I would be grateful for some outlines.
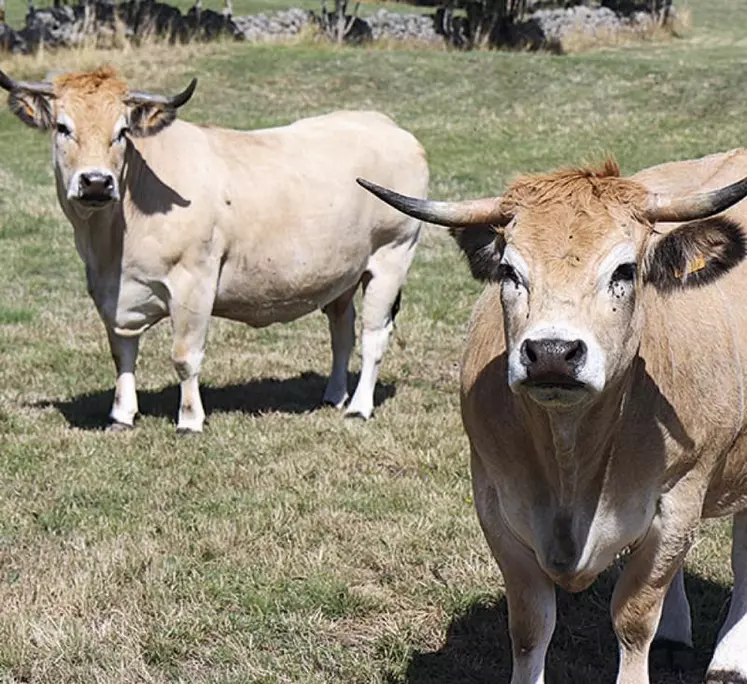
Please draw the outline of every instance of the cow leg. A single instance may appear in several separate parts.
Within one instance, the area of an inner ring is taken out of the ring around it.
[[[139,337],[125,337],[117,334],[107,326],[107,332],[112,356],[114,361],[117,374],[113,404],[110,413],[110,424],[108,430],[113,431],[134,427],[134,419],[138,412],[138,405],[135,378],[135,371],[139,345]]]
[[[480,523],[488,545],[502,572],[506,593],[513,662],[511,684],[544,684],[545,659],[556,623],[556,601],[554,584],[541,569],[532,550],[520,543],[504,522],[495,490],[488,482],[487,476],[477,455],[473,452],[471,456],[471,469],[474,501]]]
[[[677,572],[667,592],[663,605],[662,614],[651,649],[652,660],[656,659],[659,664],[678,671],[690,669],[693,665],[692,634],[692,625],[690,607],[685,590],[684,579],[684,571],[681,567]]]
[[[331,373],[323,397],[323,403],[332,405],[339,409],[343,406],[348,397],[347,385],[349,360],[355,343],[355,310],[353,302],[353,297],[358,284],[325,307],[324,311],[328,318],[333,356]]]
[[[180,382],[180,402],[177,427],[177,433],[201,433],[203,429],[205,414],[200,395],[198,377],[203,359],[212,306],[212,298],[208,301],[194,301],[171,305],[171,315],[173,331],[172,361]]]
[[[362,306],[362,361],[359,381],[352,399],[344,414],[349,417],[354,416],[369,419],[374,409],[374,390],[381,362],[388,345],[394,321],[399,305],[401,293],[417,242],[417,233],[411,240],[397,245],[384,245],[370,258],[367,271],[368,278],[363,281],[364,292]]]
[[[714,655],[709,666],[706,680],[706,684],[747,684],[747,511],[742,511],[733,517],[732,564],[734,583],[729,610],[724,624],[720,630]]]
[[[649,684],[648,655],[659,623],[666,594],[692,543],[700,517],[702,499],[687,478],[683,478],[670,492],[659,500],[659,512],[646,535],[632,553],[615,587],[612,599],[612,618],[620,649],[620,661],[617,684]]]

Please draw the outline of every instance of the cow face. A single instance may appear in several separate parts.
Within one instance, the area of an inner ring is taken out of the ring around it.
[[[107,206],[119,200],[129,138],[154,135],[175,120],[177,108],[186,102],[194,90],[196,80],[182,93],[174,98],[130,92],[124,82],[108,67],[91,72],[68,74],[59,77],[52,83],[16,83],[0,72],[0,86],[9,91],[9,108],[27,125],[42,130],[51,130],[54,164],[59,187],[71,204],[80,211],[90,212]]]
[[[567,405],[582,401],[603,390],[608,380],[617,376],[631,361],[640,338],[641,323],[640,308],[635,306],[641,290],[642,253],[642,231],[631,217],[621,215],[614,217],[600,205],[588,214],[566,204],[551,204],[520,209],[505,229],[501,253],[495,255],[497,264],[492,278],[500,284],[508,357],[508,383],[512,390],[526,392],[539,403]]]
[[[526,395],[543,406],[561,408],[589,402],[629,369],[640,344],[644,322],[643,289],[651,285],[664,292],[709,282],[745,258],[745,239],[737,226],[722,218],[702,219],[747,196],[747,180],[713,192],[682,199],[652,195],[635,182],[620,178],[617,166],[609,161],[601,170],[569,170],[545,176],[521,178],[501,197],[462,203],[440,203],[403,198],[369,183],[363,185],[387,202],[419,218],[452,226],[452,233],[467,256],[474,276],[499,286],[502,309],[508,358],[508,383],[513,392]],[[698,219],[661,236],[653,232],[654,221]]]

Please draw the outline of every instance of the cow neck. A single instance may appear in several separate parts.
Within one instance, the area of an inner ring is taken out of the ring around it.
[[[56,185],[58,198],[61,207],[73,226],[76,249],[88,268],[100,272],[121,261],[123,235],[122,206],[121,202],[93,211],[86,211],[75,206],[73,202],[67,199],[67,190],[58,173],[56,173]]]
[[[113,262],[119,262],[122,254],[122,236],[121,221],[116,220],[121,214],[121,204],[117,203],[110,207],[106,207],[91,213],[88,217],[81,219],[77,224],[84,240],[87,254],[86,263],[92,264],[96,262],[103,268]]]
[[[608,386],[596,400],[579,408],[565,409],[548,409],[539,406],[527,398],[523,398],[526,419],[536,453],[546,474],[549,486],[553,489],[558,505],[562,508],[572,508],[582,491],[601,481],[603,472],[607,469],[613,450],[613,438],[629,394],[630,378],[626,379],[615,386]],[[544,429],[536,428],[542,424]]]

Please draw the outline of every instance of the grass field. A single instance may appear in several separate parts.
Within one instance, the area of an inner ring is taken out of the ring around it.
[[[53,192],[48,138],[26,129],[3,108],[0,130],[0,682],[383,683],[439,684],[507,681],[510,660],[502,582],[478,528],[470,497],[466,442],[458,415],[458,364],[470,309],[479,291],[450,240],[435,228],[425,234],[405,291],[397,331],[383,366],[376,417],[372,422],[344,421],[334,409],[317,409],[329,363],[326,321],[321,314],[259,331],[215,320],[201,382],[210,423],[204,436],[184,439],[173,434],[177,397],[169,355],[169,325],[158,326],[144,339],[138,371],[142,417],[135,432],[117,435],[101,432],[112,397],[113,371],[102,326],[85,291],[83,269]],[[0,67],[18,78],[41,78],[48,68],[115,63],[138,88],[177,90],[196,74],[200,85],[183,118],[237,127],[267,126],[341,107],[368,107],[385,111],[418,136],[430,154],[433,196],[456,198],[497,192],[516,174],[616,155],[626,172],[669,159],[691,157],[746,143],[747,12],[735,13],[733,0],[691,0],[694,28],[686,40],[563,57],[529,54],[336,49],[310,45],[274,47],[233,44],[104,53],[82,51],[0,60]],[[559,621],[550,657],[551,683],[613,681],[617,655],[607,609],[614,569],[581,595],[560,595]],[[697,669],[678,678],[658,671],[654,681],[700,682],[729,596],[728,524],[709,522],[689,558],[687,579],[694,610]]]

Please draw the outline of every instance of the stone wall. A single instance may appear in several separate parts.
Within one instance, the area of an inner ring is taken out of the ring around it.
[[[295,9],[238,17],[202,9],[199,3],[183,15],[179,9],[156,0],[130,0],[116,4],[110,0],[97,0],[88,4],[82,4],[29,11],[23,29],[15,30],[4,24],[0,24],[0,49],[13,52],[27,53],[35,51],[41,43],[53,47],[73,46],[91,38],[112,42],[120,36],[135,42],[153,34],[174,43],[193,40],[211,40],[225,36],[252,42],[286,40],[320,22],[320,14],[302,9]],[[594,35],[650,25],[652,20],[649,14],[639,12],[624,16],[604,7],[575,6],[567,9],[537,9],[515,29],[538,46],[558,43],[571,32]],[[444,10],[428,14],[406,14],[379,9],[372,15],[360,20],[362,30],[357,31],[357,39],[382,39],[415,41],[443,45],[446,33],[454,43],[454,23],[459,21],[459,16],[447,17],[452,23],[446,31]]]

